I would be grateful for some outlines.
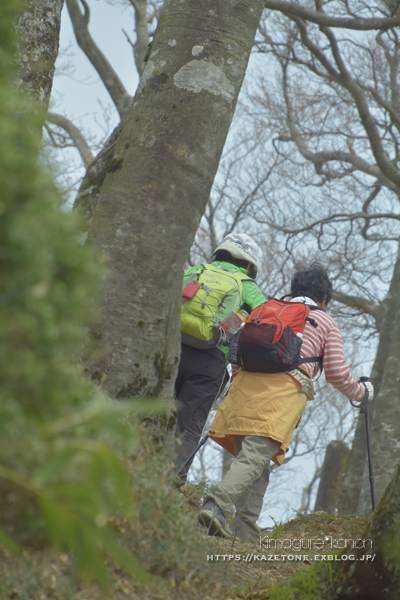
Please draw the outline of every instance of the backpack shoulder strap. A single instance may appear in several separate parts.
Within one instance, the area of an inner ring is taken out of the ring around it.
[[[324,357],[321,356],[317,357],[309,357],[301,360],[299,364],[312,363],[319,363],[320,369],[320,375],[322,374],[323,368],[323,358]],[[306,320],[307,321],[314,327],[318,327],[318,324],[315,319],[311,318],[312,317],[307,317]],[[313,305],[308,305],[310,309],[310,312],[314,310],[323,310],[323,309],[317,306]]]
[[[208,265],[202,264],[200,264],[198,269],[194,272],[194,276],[198,279],[204,272],[207,266]]]
[[[234,277],[242,281],[242,283],[247,282],[247,281],[256,283],[255,281],[246,274],[242,273],[239,271],[231,274],[235,276]]]

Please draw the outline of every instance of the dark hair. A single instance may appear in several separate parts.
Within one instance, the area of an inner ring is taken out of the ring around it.
[[[227,262],[237,267],[246,269],[248,272],[248,276],[254,279],[256,278],[257,270],[255,266],[251,262],[249,269],[248,266],[250,261],[243,259],[235,258],[231,255],[229,251],[222,249],[224,250],[219,250],[216,254],[212,256],[211,260],[216,261]]]
[[[305,270],[301,271],[297,271],[292,275],[291,282],[291,293],[294,297],[299,296],[306,296],[317,302],[321,302],[325,299],[326,305],[332,300],[332,283],[329,277],[329,271],[323,267],[320,263],[314,262]]]

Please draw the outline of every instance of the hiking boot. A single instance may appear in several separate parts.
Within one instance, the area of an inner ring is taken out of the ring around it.
[[[211,536],[224,537],[229,537],[233,535],[226,523],[226,519],[222,511],[213,499],[209,498],[204,504],[198,516],[198,521],[201,526],[207,529],[207,534]]]

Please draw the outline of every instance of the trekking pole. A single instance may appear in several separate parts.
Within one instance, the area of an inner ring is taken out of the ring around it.
[[[369,402],[368,398],[361,404],[360,414],[365,414],[366,431],[367,447],[368,458],[369,468],[369,477],[371,493],[371,497],[372,511],[376,510],[375,509],[375,503],[374,482],[371,447],[370,432],[369,406]],[[369,377],[361,377],[359,382],[365,382],[369,381]]]
[[[175,475],[179,476],[188,463],[189,463],[199,450],[207,441],[208,437],[208,431],[203,438],[200,441],[198,445],[189,456],[181,466]]]
[[[369,469],[369,479],[370,483],[371,495],[372,511],[376,510],[375,509],[375,501],[374,484],[374,480],[372,462],[371,442],[370,437],[370,431],[369,408],[369,402],[367,398],[362,407],[361,406],[360,414],[365,413],[366,432],[367,442],[367,446]],[[359,379],[363,382],[369,381],[369,377],[362,377]]]

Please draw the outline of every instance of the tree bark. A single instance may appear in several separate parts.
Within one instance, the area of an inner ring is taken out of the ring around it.
[[[400,586],[400,572],[399,568],[400,544],[400,467],[397,466],[391,481],[365,532],[356,547],[357,549],[350,552],[356,556],[354,561],[333,562],[334,572],[328,576],[333,582],[327,582],[323,597],[327,600],[387,600],[398,598]],[[363,557],[376,554],[374,560],[367,562]],[[351,553],[345,550],[345,554]]]
[[[57,58],[59,49],[59,39],[61,20],[61,13],[64,0],[26,0],[26,10],[20,20],[17,28],[20,35],[20,41],[18,50],[19,68],[17,83],[32,93],[38,103],[42,105],[47,109],[50,98],[55,68],[55,62]]]
[[[179,331],[180,293],[183,269],[200,220],[204,212],[235,107],[264,3],[259,0],[169,0],[164,6],[148,60],[132,107],[115,140],[103,157],[103,172],[97,174],[99,196],[91,197],[92,181],[90,175],[83,182],[86,200],[94,208],[89,230],[89,239],[100,247],[108,257],[110,269],[102,308],[102,318],[91,333],[97,349],[88,352],[85,361],[92,378],[100,380],[110,395],[117,398],[156,396],[171,398],[176,369],[179,359]]]
[[[392,477],[396,465],[400,463],[400,251],[399,251],[389,292],[382,306],[384,325],[380,335],[380,342],[377,355],[371,376],[373,381],[377,380],[378,393],[376,399],[372,404],[371,441],[374,470],[376,499],[378,503]],[[371,510],[368,464],[365,460],[360,500],[358,510],[361,515]]]
[[[326,450],[324,461],[321,471],[320,479],[314,511],[324,511],[328,513],[334,513],[337,504],[336,493],[337,486],[340,477],[344,469],[344,465],[349,453],[349,447],[342,441],[336,440],[329,443]]]
[[[375,389],[375,399],[370,405],[372,462],[375,467],[375,491],[376,499],[378,503],[393,474],[394,466],[400,462],[400,272],[400,252],[399,250],[389,291],[381,305],[377,319],[377,325],[380,335],[380,339],[376,357],[371,374],[371,380]],[[366,514],[370,512],[371,508],[365,417],[362,413],[358,419],[347,471],[344,478],[344,485],[339,504],[341,512]]]
[[[136,41],[133,47],[134,58],[136,67],[138,71],[139,77],[141,77],[145,66],[144,60],[148,50],[149,40],[147,13],[147,0],[137,0],[134,2],[135,18]]]

